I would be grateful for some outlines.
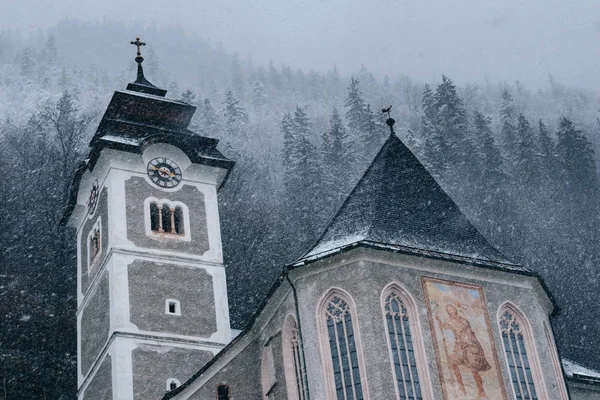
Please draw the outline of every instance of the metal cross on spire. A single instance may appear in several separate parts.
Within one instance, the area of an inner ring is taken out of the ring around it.
[[[141,57],[140,47],[143,46],[147,45],[146,44],[145,42],[141,42],[139,37],[136,37],[136,39],[137,40],[129,42],[133,45],[136,45],[137,47],[137,57]]]

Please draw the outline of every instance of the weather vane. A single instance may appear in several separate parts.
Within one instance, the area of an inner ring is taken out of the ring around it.
[[[141,57],[141,53],[140,48],[141,46],[145,46],[146,44],[145,42],[141,42],[139,37],[136,37],[136,40],[130,42],[131,44],[137,46],[137,57]]]
[[[392,105],[391,105],[387,108],[385,108],[381,109],[381,112],[385,114],[386,112],[388,115],[388,120],[387,118],[386,123],[390,128],[391,134],[394,134],[394,131],[393,126],[395,122],[396,121],[392,118],[391,117],[391,113]]]

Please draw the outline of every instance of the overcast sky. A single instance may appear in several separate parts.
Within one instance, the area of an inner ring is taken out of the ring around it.
[[[545,86],[550,72],[559,82],[600,91],[600,0],[342,0],[146,0],[0,0],[0,29],[18,29],[23,33],[52,25],[67,17],[90,21],[108,18],[131,24],[178,24],[188,31],[224,44],[226,49],[239,52],[243,56],[251,54],[255,63],[266,63],[269,59],[295,67],[323,71],[335,64],[342,73],[348,74],[364,65],[379,76],[403,73],[422,81],[439,81],[442,72],[460,83],[485,80],[520,80],[529,86]]]

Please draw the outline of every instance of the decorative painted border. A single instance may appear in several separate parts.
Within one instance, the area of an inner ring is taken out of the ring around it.
[[[430,300],[426,286],[426,282],[437,283],[469,289],[477,290],[484,306],[483,311],[484,316],[487,327],[489,339],[493,355],[493,361],[495,365],[503,400],[507,399],[506,391],[501,370],[494,338],[492,332],[492,326],[490,320],[484,293],[482,287],[477,285],[445,280],[431,277],[421,276],[421,282],[425,300],[430,328],[432,335],[435,358],[444,400],[454,400],[449,398],[448,394],[444,385],[444,378],[443,369],[440,361],[441,359],[438,347],[438,341],[435,323],[429,304]]]

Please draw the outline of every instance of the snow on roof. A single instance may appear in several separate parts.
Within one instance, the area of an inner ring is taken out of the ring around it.
[[[138,146],[141,142],[141,138],[134,138],[109,134],[108,134],[101,137],[102,140],[110,141],[123,144]]]
[[[147,93],[129,90],[116,90],[115,92],[121,93],[123,94],[137,96],[155,100],[159,100],[163,102],[167,102],[176,104],[185,105],[189,105],[189,104],[182,101],[176,99],[159,96]]]
[[[578,378],[592,381],[600,383],[600,371],[593,370],[585,367],[577,363],[567,359],[563,358],[562,363],[567,378]]]
[[[361,241],[405,247],[430,252],[511,265],[514,265],[486,240],[439,185],[427,170],[397,136],[392,134],[315,245],[298,262],[321,257],[352,243]]]

